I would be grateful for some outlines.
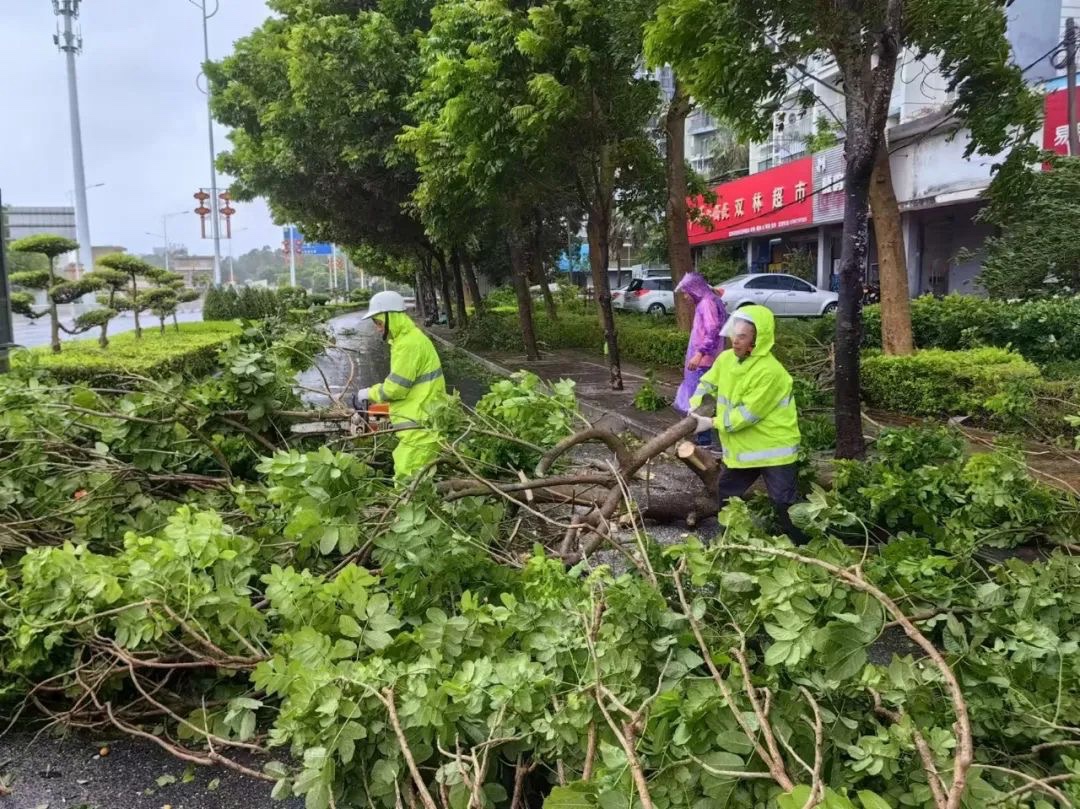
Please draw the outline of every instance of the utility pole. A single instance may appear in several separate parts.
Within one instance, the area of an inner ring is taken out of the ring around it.
[[[1080,156],[1080,134],[1077,129],[1078,125],[1076,89],[1077,45],[1077,36],[1075,20],[1072,16],[1066,19],[1065,36],[1067,97],[1068,136],[1069,149],[1070,155],[1075,157]]]
[[[0,191],[0,373],[6,373],[10,370],[9,365],[9,351],[13,344],[13,322],[6,260],[7,246],[6,229],[5,224],[6,220],[3,214],[2,193]]]
[[[211,104],[211,90],[208,79],[205,89],[200,87],[207,99],[208,140],[209,148],[211,189],[210,196],[212,224],[212,233],[214,245],[213,278],[215,286],[220,286],[222,281],[221,260],[220,227],[219,215],[220,205],[217,183],[212,109]],[[201,11],[202,19],[204,54],[204,64],[210,61],[208,37],[208,21],[218,13],[220,6],[218,0],[214,0],[214,8],[212,12],[207,12],[207,0],[189,0],[189,2]],[[205,78],[205,74],[201,71],[199,76]]]
[[[77,84],[76,57],[81,51],[83,42],[80,32],[76,31],[75,21],[79,15],[80,0],[53,0],[54,13],[62,19],[54,36],[54,42],[66,58],[72,157],[74,174],[74,193],[79,254],[76,264],[76,278],[82,274],[80,269],[93,270],[92,242],[90,234],[81,131],[81,124]]]

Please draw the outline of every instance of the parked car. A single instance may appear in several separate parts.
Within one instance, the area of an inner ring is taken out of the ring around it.
[[[777,316],[820,316],[834,312],[838,305],[838,295],[834,292],[822,290],[795,276],[778,273],[759,273],[738,275],[718,285],[723,288],[723,300],[728,311],[732,312],[745,305],[758,304],[766,306]]]
[[[673,281],[669,278],[647,278],[634,280],[622,291],[620,308],[627,310],[661,316],[675,311],[674,288]]]
[[[626,294],[628,287],[626,286],[612,290],[612,304],[614,309],[621,310],[625,308]]]

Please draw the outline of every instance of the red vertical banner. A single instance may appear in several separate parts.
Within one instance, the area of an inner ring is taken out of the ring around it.
[[[1044,102],[1044,116],[1043,149],[1062,155],[1069,154],[1068,139],[1068,115],[1067,108],[1068,94],[1067,90],[1060,90],[1046,95]],[[1080,100],[1080,88],[1076,94]]]

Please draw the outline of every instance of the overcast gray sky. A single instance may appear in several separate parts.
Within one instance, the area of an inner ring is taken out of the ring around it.
[[[162,241],[144,233],[161,231],[161,214],[197,207],[192,196],[200,186],[210,185],[205,97],[194,84],[202,59],[201,12],[186,0],[84,0],[80,16],[85,48],[77,60],[87,184],[106,183],[87,192],[92,243],[121,245],[133,252],[148,252]],[[0,0],[0,185],[6,205],[68,205],[73,182],[64,57],[52,43],[56,25],[51,0]],[[221,0],[221,10],[210,22],[210,57],[217,60],[231,51],[233,42],[259,25],[270,14],[262,0]],[[265,244],[280,246],[280,230],[273,225],[265,203],[237,204],[236,227],[234,246],[237,255]],[[201,242],[197,216],[170,218],[169,242],[186,244],[192,252],[211,253],[212,241]],[[216,145],[219,152],[229,146],[223,129],[216,127]]]

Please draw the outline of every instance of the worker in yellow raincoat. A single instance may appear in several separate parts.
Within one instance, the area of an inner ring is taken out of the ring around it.
[[[440,439],[438,434],[424,427],[434,409],[448,398],[440,359],[432,342],[405,312],[405,300],[398,292],[384,291],[373,295],[365,319],[371,319],[390,347],[390,373],[382,383],[358,391],[354,396],[354,406],[359,410],[365,401],[372,404],[388,403],[391,425],[398,431],[399,443],[393,454],[395,479],[402,480],[411,477],[429,465],[439,455]]]
[[[716,430],[722,444],[724,469],[720,476],[718,497],[721,510],[730,498],[743,496],[758,478],[763,478],[767,492],[777,511],[781,527],[796,544],[803,544],[809,540],[791,521],[788,509],[797,502],[797,462],[801,440],[792,377],[772,353],[775,340],[775,319],[771,310],[758,304],[740,308],[731,315],[720,334],[732,340],[732,348],[723,352],[701,379],[690,403],[700,432]],[[716,417],[703,416],[695,413],[707,395],[716,398]]]

